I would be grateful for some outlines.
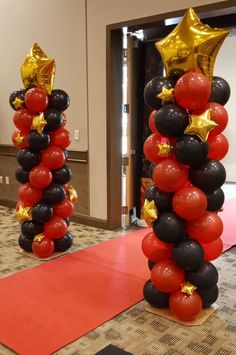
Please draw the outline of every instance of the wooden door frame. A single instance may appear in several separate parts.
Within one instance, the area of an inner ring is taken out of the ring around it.
[[[122,28],[125,27],[141,28],[159,26],[163,25],[163,21],[168,18],[173,18],[182,16],[187,8],[180,10],[127,21],[108,25],[106,27],[106,103],[107,101],[106,116],[107,144],[107,229],[118,229],[121,225],[121,178],[122,156],[121,146],[122,126],[121,118],[122,110]],[[216,10],[230,9],[236,6],[236,0],[228,0],[224,1],[195,7],[194,8],[198,14]]]

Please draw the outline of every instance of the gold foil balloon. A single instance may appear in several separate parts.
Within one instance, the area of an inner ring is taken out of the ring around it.
[[[158,213],[154,200],[150,201],[150,202],[146,199],[145,198],[143,209],[143,215],[144,219],[148,226],[151,226],[153,222],[157,219],[158,215]]]
[[[49,58],[42,50],[36,42],[31,49],[29,55],[25,58],[24,62],[21,67],[21,74],[23,83],[26,89],[33,87],[38,87],[42,88],[46,90],[50,95],[53,88],[55,73],[55,61],[53,58]]]
[[[211,119],[210,111],[209,109],[198,115],[193,115],[193,114],[189,116],[189,124],[186,128],[184,132],[186,134],[193,135],[197,135],[202,141],[206,142],[208,138],[209,132],[218,126],[218,124],[212,120]]]
[[[199,70],[211,80],[212,79],[216,56],[224,40],[228,33],[228,30],[224,29],[211,28],[211,27],[202,23],[192,8],[189,8],[186,12],[181,21],[169,35],[155,44],[161,55],[164,65],[165,65],[166,75],[170,75],[173,70],[180,69],[186,71],[190,69]]]

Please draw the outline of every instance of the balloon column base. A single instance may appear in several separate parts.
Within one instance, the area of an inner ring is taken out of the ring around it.
[[[214,304],[208,308],[203,309],[201,313],[197,318],[192,321],[186,322],[179,320],[173,316],[169,310],[170,309],[164,308],[156,308],[147,303],[145,303],[144,310],[150,313],[152,313],[160,316],[167,319],[178,323],[183,325],[190,326],[199,326],[203,324],[219,307],[215,304]]]
[[[19,249],[19,252],[25,256],[41,261],[48,261],[65,255],[69,253],[70,253],[70,249],[67,250],[63,252],[55,252],[50,256],[45,258],[41,258],[36,255],[35,254],[31,252],[27,252],[22,249]]]

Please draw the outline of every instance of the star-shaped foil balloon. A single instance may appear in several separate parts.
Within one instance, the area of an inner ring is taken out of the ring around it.
[[[162,103],[174,101],[174,90],[173,88],[169,89],[168,89],[164,87],[162,87],[162,92],[156,96],[163,101],[162,102]]]
[[[203,141],[206,142],[210,131],[214,129],[214,128],[218,126],[218,124],[212,120],[211,121],[210,111],[209,109],[198,115],[190,115],[189,117],[189,121],[190,123],[186,128],[184,132],[185,134],[196,135]]]
[[[166,158],[170,156],[171,150],[171,145],[167,142],[163,142],[165,143],[159,143],[158,146],[158,156],[162,157],[166,157]]]
[[[173,71],[177,69],[181,69],[185,71],[192,69],[199,70],[211,80],[213,76],[214,67],[217,54],[224,40],[228,33],[228,30],[224,29],[211,28],[210,26],[202,23],[192,8],[191,8],[186,11],[180,23],[176,26],[172,32],[163,39],[159,41],[155,44],[161,55],[164,64],[167,76]]]
[[[189,282],[187,282],[181,285],[181,292],[184,293],[188,294],[189,295],[193,295],[194,291],[198,288],[197,287]]]
[[[19,208],[16,213],[17,218],[20,224],[21,224],[26,221],[28,220],[32,220],[32,215],[31,208],[29,207],[24,207],[21,205],[20,204]]]
[[[33,240],[34,241],[40,242],[45,238],[44,234],[39,234],[35,235],[35,236]]]
[[[77,193],[75,189],[72,185],[69,185],[69,186],[67,190],[69,196],[69,200],[73,203],[74,203],[74,204],[78,202],[78,197]]]
[[[33,118],[32,122],[31,129],[35,130],[40,134],[42,134],[44,128],[47,124],[47,122],[44,118],[44,114],[43,112]]]
[[[148,199],[145,199],[143,209],[143,217],[148,226],[151,226],[153,222],[157,219],[158,215],[158,213],[154,200],[153,200],[149,202]]]
[[[12,103],[12,104],[17,110],[23,108],[24,100],[23,100],[18,97],[16,97]]]
[[[23,83],[26,89],[33,87],[38,87],[42,88],[46,90],[50,95],[53,88],[55,73],[55,59],[48,57],[39,46],[36,42],[31,49],[29,55],[25,58],[24,62],[21,67],[21,74]]]
[[[18,133],[15,138],[15,140],[17,144],[17,145],[21,145],[24,141],[25,140],[24,136],[22,136]]]

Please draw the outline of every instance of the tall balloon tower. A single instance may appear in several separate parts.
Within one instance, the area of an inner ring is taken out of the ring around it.
[[[227,112],[224,106],[230,97],[230,88],[225,79],[213,76],[213,72],[216,56],[228,32],[224,29],[211,28],[200,21],[193,9],[189,8],[186,12],[182,20],[168,36],[155,44],[160,53],[165,67],[166,77],[155,77],[145,86],[144,95],[146,103],[153,110],[149,118],[149,126],[152,132],[144,144],[144,153],[147,159],[153,163],[151,173],[154,184],[146,191],[144,207],[144,219],[154,229],[143,238],[142,249],[147,258],[151,274],[150,280],[144,285],[144,298],[153,306],[159,308],[167,307],[176,318],[182,321],[191,321],[200,315],[202,310],[215,302],[218,296],[218,272],[212,261],[221,255],[223,248],[221,237],[223,230],[223,224],[219,213],[224,202],[224,194],[222,188],[226,178],[225,168],[220,161],[228,152],[228,140],[222,133],[228,122]]]
[[[21,248],[28,252],[33,252],[38,258],[44,258],[52,256],[54,251],[63,252],[70,248],[73,240],[72,236],[67,230],[69,223],[69,218],[74,210],[74,205],[77,201],[77,194],[73,186],[69,184],[72,175],[70,167],[66,163],[68,154],[66,148],[70,145],[71,135],[65,127],[66,121],[66,116],[64,112],[68,107],[70,102],[68,94],[60,89],[53,90],[55,71],[55,60],[47,56],[38,45],[34,44],[21,67],[22,80],[25,88],[14,91],[10,96],[9,101],[12,108],[16,111],[13,118],[16,129],[12,136],[12,141],[18,150],[17,159],[19,166],[16,171],[16,178],[21,184],[18,190],[19,201],[16,207],[16,214],[21,227],[21,233],[18,241]]]

